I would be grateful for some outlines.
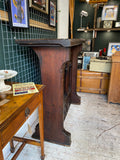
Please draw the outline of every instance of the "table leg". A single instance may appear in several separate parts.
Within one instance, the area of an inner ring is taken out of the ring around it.
[[[1,139],[0,141],[0,160],[4,160],[3,155],[1,143]]]
[[[44,129],[43,116],[43,91],[41,91],[40,98],[41,103],[40,103],[38,107],[39,119],[39,129],[40,135],[41,149],[41,159],[44,160],[45,155],[44,154]]]
[[[11,139],[10,144],[10,149],[11,153],[14,153],[15,149],[13,141],[13,139]]]

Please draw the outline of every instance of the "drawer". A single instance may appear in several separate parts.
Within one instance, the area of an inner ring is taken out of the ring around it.
[[[2,147],[4,147],[10,140],[20,128],[26,120],[26,110],[28,114],[28,111],[30,116],[36,108],[37,108],[41,98],[40,99],[40,94],[38,94],[38,96],[37,94],[35,98],[34,96],[34,99],[26,104],[21,112],[18,113],[13,117],[11,119],[2,130]]]

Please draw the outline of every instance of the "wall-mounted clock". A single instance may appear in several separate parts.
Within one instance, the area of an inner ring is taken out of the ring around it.
[[[113,22],[114,21],[104,21],[103,26],[103,28],[112,28]]]

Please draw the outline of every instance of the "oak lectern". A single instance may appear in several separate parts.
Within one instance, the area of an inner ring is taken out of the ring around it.
[[[37,55],[39,59],[40,65],[41,74],[42,82],[46,87],[43,93],[44,119],[44,132],[45,140],[56,143],[66,145],[70,145],[71,141],[70,133],[65,130],[63,124],[65,118],[67,114],[69,107],[71,103],[76,104],[80,104],[80,98],[76,93],[76,88],[77,66],[77,59],[82,47],[82,44],[84,40],[78,39],[32,39],[30,40],[16,40],[16,44],[17,43],[23,46],[27,46],[32,48]]]

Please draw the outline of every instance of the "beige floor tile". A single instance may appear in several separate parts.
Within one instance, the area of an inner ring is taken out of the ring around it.
[[[45,156],[46,154],[45,160],[120,160],[120,105],[116,104],[108,104],[107,101],[107,96],[103,95],[92,94],[86,93],[78,93],[81,97],[81,105],[71,105],[67,116],[64,123],[65,129],[71,133],[71,138],[72,142],[70,147],[63,146],[46,142],[45,143]],[[17,159],[18,160],[40,160],[40,148],[35,146],[30,145],[26,145],[25,147]],[[10,160],[12,155],[10,155],[10,157],[6,160]]]

